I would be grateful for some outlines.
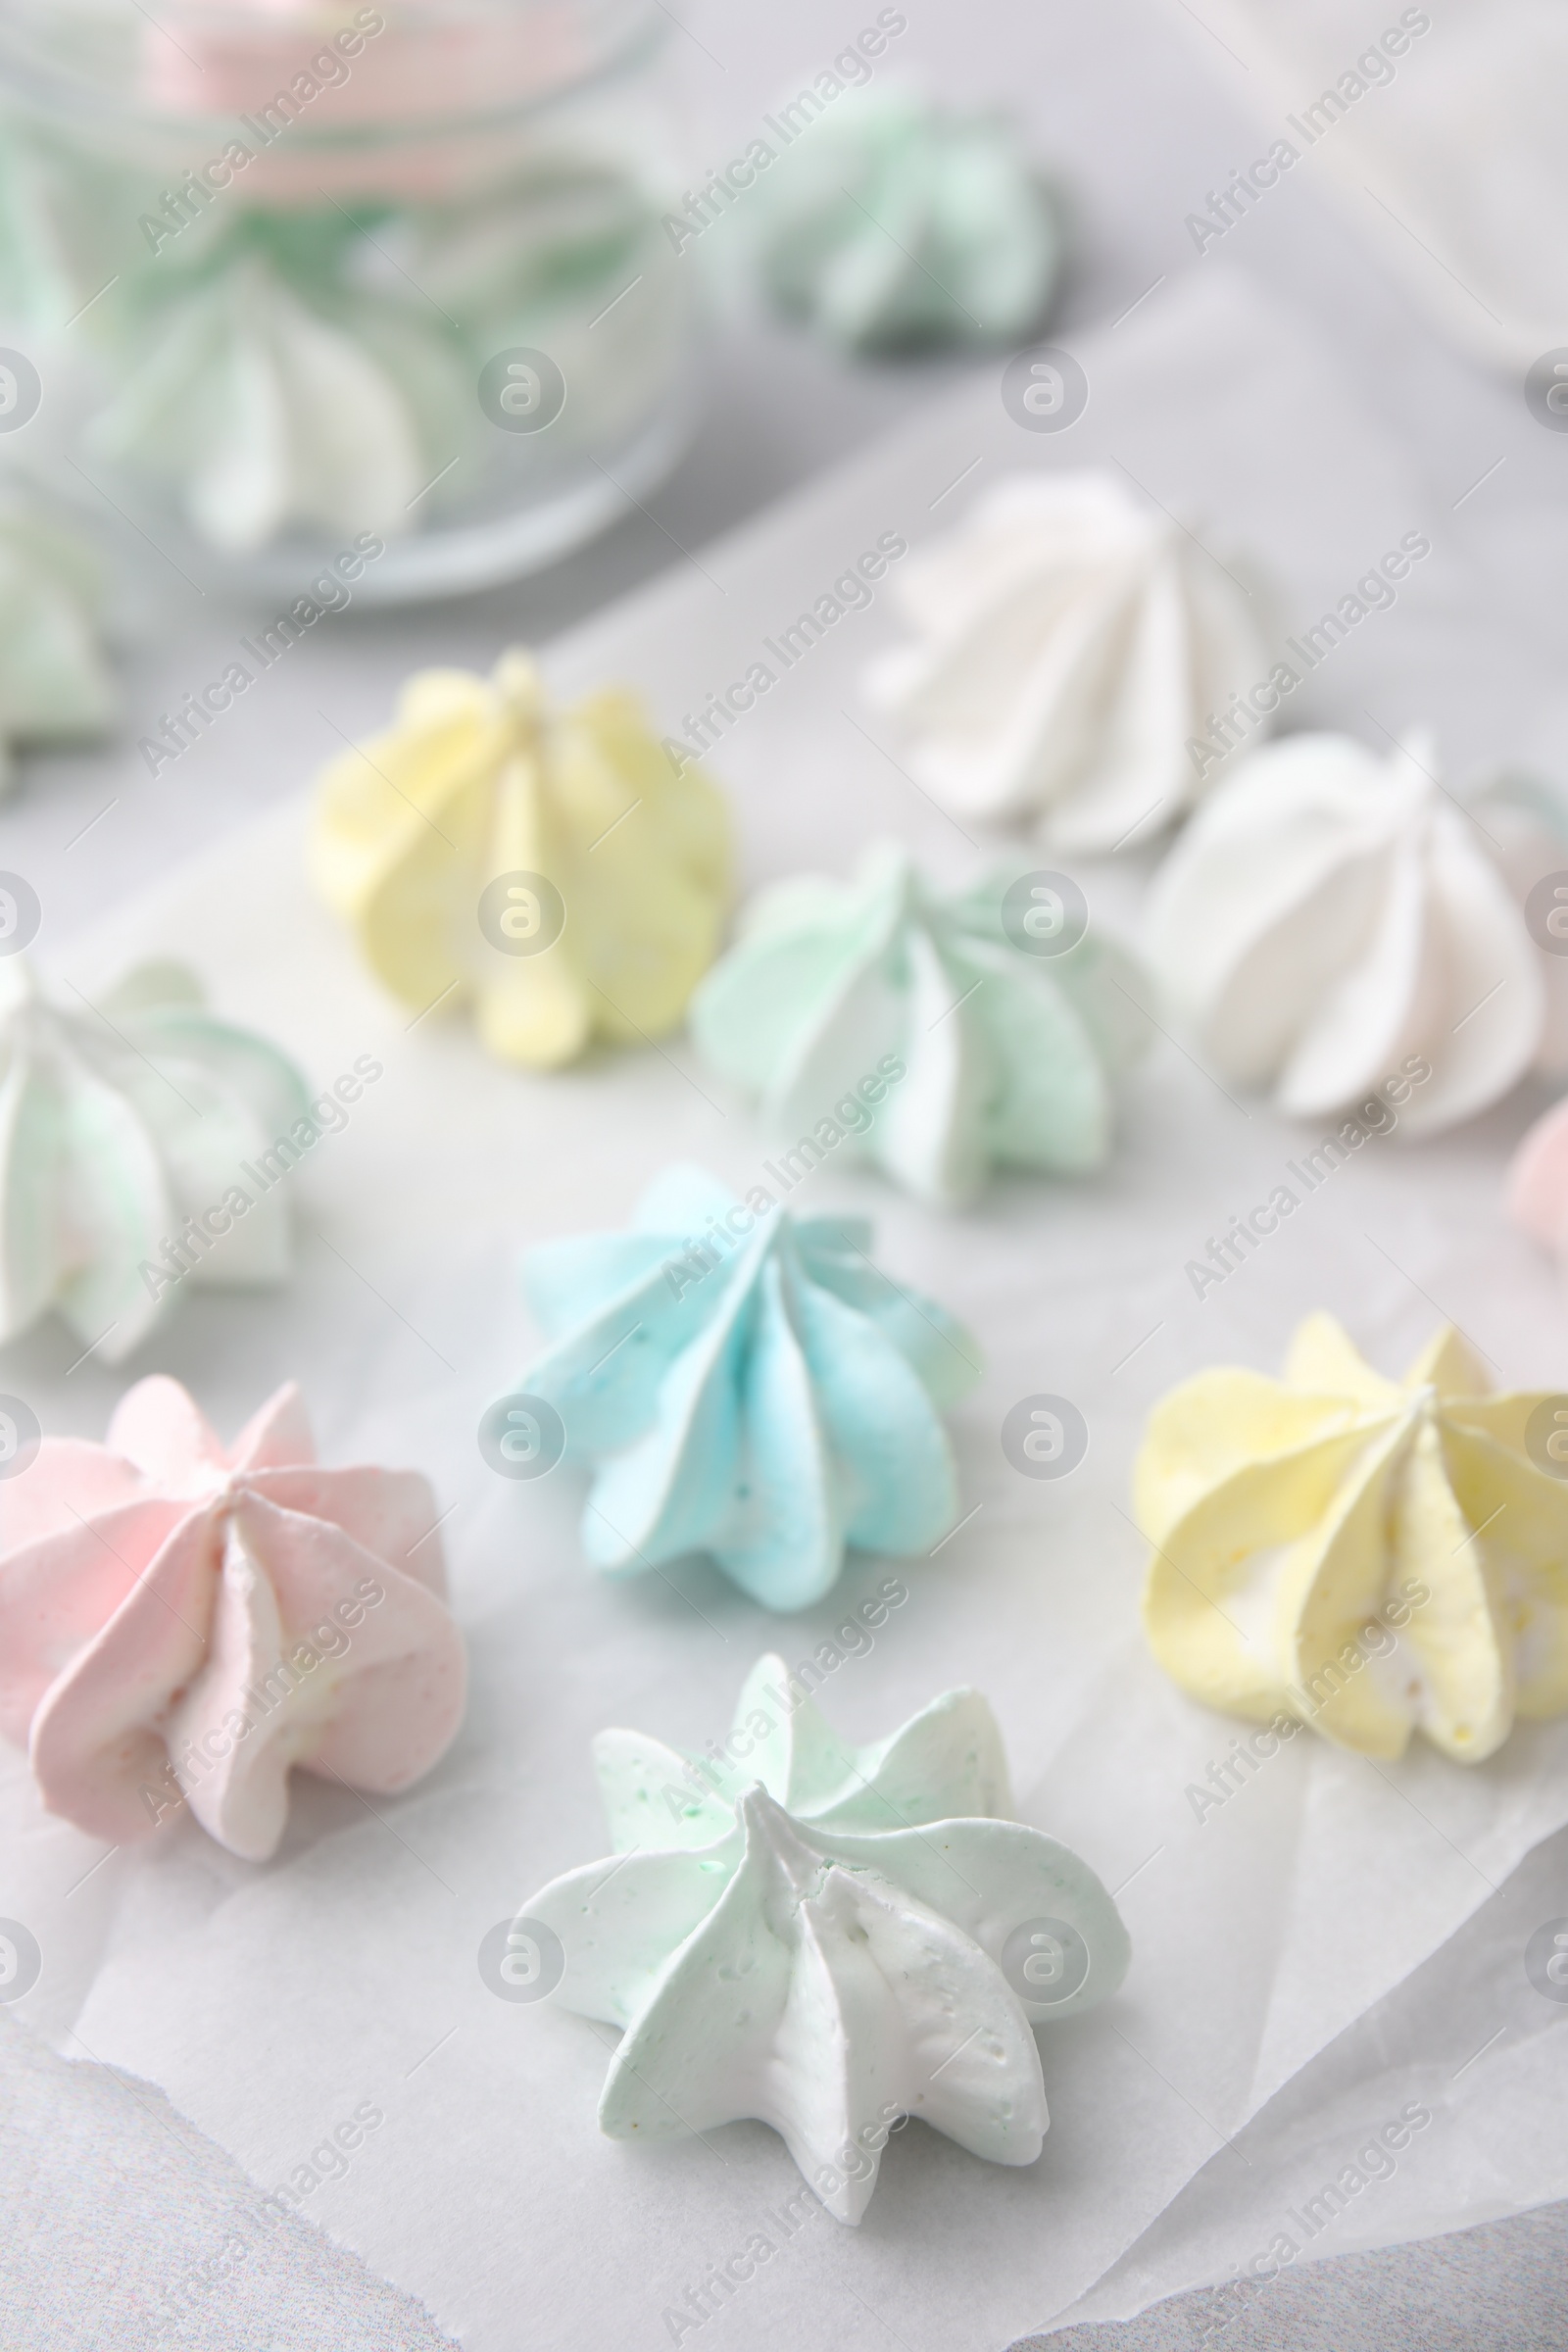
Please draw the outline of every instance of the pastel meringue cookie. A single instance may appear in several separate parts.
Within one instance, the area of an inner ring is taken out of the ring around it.
[[[540,0],[525,11],[445,5],[437,12],[320,6],[318,0],[259,0],[239,9],[214,1],[183,8],[177,43],[148,19],[135,65],[141,98],[160,115],[259,114],[288,96],[301,135],[252,159],[246,179],[260,176],[270,195],[280,187],[313,194],[324,172],[335,187],[383,196],[428,185],[426,157],[439,129],[457,128],[454,143],[473,149],[500,117],[514,153],[520,135],[514,110],[534,108],[602,69],[623,30],[617,9],[585,13],[567,0]]]
[[[768,2123],[830,2214],[857,2225],[870,2202],[890,2129],[913,2115],[989,2162],[1027,2166],[1039,2156],[1049,2118],[1035,2028],[1083,2011],[1117,1989],[1131,1951],[1115,1903],[1089,1868],[1056,1839],[1013,1822],[1000,1736],[986,1700],[973,1690],[948,1691],[888,1739],[860,1750],[839,1740],[777,1656],[763,1656],[746,1681],[728,1740],[692,1758],[632,1731],[604,1732],[594,1749],[616,1855],[557,1878],[527,1901],[512,1935],[519,1959],[559,1958],[561,2005],[622,2030],[598,2110],[602,2131],[616,2139],[666,2140],[745,2118]]]
[[[1041,320],[1054,291],[1062,265],[1064,230],[1060,207],[1022,145],[1016,127],[998,114],[959,113],[908,89],[843,94],[760,173],[743,201],[762,286],[775,305],[849,351],[883,352],[941,344],[995,345],[1022,340]]]
[[[280,1282],[290,1270],[290,1226],[286,1198],[257,1178],[255,1166],[311,1114],[308,1090],[293,1062],[266,1040],[210,1012],[194,975],[176,963],[154,963],[136,969],[97,1004],[58,1003],[44,993],[23,956],[0,959],[0,1341],[15,1337],[53,1306],[101,1360],[119,1362],[142,1341],[177,1298],[181,1282],[246,1287]]]
[[[956,815],[1029,826],[1061,851],[1101,855],[1140,842],[1170,826],[1205,791],[1217,768],[1193,751],[1212,720],[1270,668],[1258,621],[1259,600],[1190,534],[1160,510],[1150,510],[1109,473],[1008,475],[977,500],[960,525],[914,550],[892,578],[891,595],[913,640],[875,659],[866,675],[867,698],[900,725],[912,777]],[[1265,731],[1271,721],[1254,713],[1249,724]]]
[[[1514,1152],[1506,1174],[1506,1205],[1511,1221],[1568,1270],[1568,1100],[1554,1105],[1532,1125]]]
[[[1112,1144],[1115,1081],[1147,1043],[1151,1026],[1138,1002],[1144,983],[1132,959],[1089,930],[1059,956],[1029,953],[1004,915],[1014,872],[1004,867],[964,892],[941,892],[895,844],[873,847],[852,882],[806,877],[763,891],[745,912],[737,941],[701,985],[690,1007],[693,1036],[711,1068],[757,1097],[771,1127],[793,1139],[792,1155],[819,1158],[842,1141],[929,1205],[956,1209],[974,1200],[994,1172],[1014,1169],[1077,1176],[1102,1164]]]
[[[1231,1081],[1268,1091],[1285,1116],[1317,1117],[1345,1108],[1417,1063],[1428,1070],[1401,1115],[1410,1136],[1445,1129],[1498,1101],[1532,1067],[1561,1066],[1568,1008],[1568,962],[1544,953],[1530,934],[1515,873],[1543,861],[1568,867],[1568,840],[1547,838],[1543,817],[1516,796],[1499,790],[1468,813],[1441,784],[1430,740],[1415,734],[1386,759],[1344,736],[1305,733],[1261,750],[1241,764],[1186,830],[1156,877],[1150,897],[1146,947],[1171,1001],[1186,1013],[1201,1050]]]
[[[1486,1378],[1456,1332],[1442,1330],[1399,1383],[1373,1373],[1332,1317],[1315,1313],[1296,1333],[1281,1381],[1237,1368],[1213,1369],[1178,1386],[1153,1411],[1135,1471],[1136,1517],[1153,1546],[1144,1596],[1144,1627],[1158,1663],[1196,1699],[1253,1721],[1296,1720],[1361,1755],[1396,1759],[1417,1730],[1453,1760],[1476,1764],[1498,1750],[1516,1722],[1568,1712],[1568,1489],[1549,1468],[1545,1443],[1561,1398],[1525,1392],[1488,1396]]]
[[[0,795],[10,790],[15,780],[13,748],[53,747],[95,738],[113,723],[119,699],[98,638],[104,584],[97,558],[79,538],[43,512],[12,499],[0,504]]]
[[[552,1405],[564,1427],[564,1457],[595,1465],[582,1538],[591,1564],[615,1575],[635,1575],[691,1552],[707,1552],[749,1596],[781,1612],[808,1607],[837,1583],[847,1547],[900,1554],[928,1550],[956,1521],[959,1502],[955,1458],[940,1415],[980,1377],[980,1351],[968,1332],[941,1307],[883,1275],[870,1260],[871,1226],[864,1218],[794,1216],[781,1205],[788,1179],[752,1186],[743,1204],[700,1168],[676,1165],[658,1178],[641,1199],[630,1231],[540,1245],[524,1257],[524,1288],[551,1344],[523,1376],[518,1390]]]
[[[404,1002],[423,1011],[443,997],[471,1001],[481,1041],[499,1058],[538,1069],[555,1068],[579,1056],[594,1040],[645,1043],[678,1026],[693,989],[717,951],[729,886],[729,826],[718,790],[695,767],[671,762],[629,694],[608,690],[565,711],[552,708],[529,658],[509,653],[489,680],[457,670],[419,672],[404,686],[391,731],[333,761],[321,775],[308,860],[318,892],[351,925],[375,975]]]
[[[373,1467],[320,1468],[297,1388],[281,1388],[225,1451],[183,1388],[161,1375],[137,1383],[115,1409],[105,1446],[49,1438],[0,1497],[0,1735],[25,1748],[44,1806],[97,1837],[128,1844],[187,1809],[209,1835],[244,1860],[268,1860],[284,1831],[292,1767],[376,1794],[398,1793],[433,1766],[456,1734],[464,1707],[466,1659],[448,1608],[435,1502],[422,1476]]]
[[[172,490],[190,530],[223,555],[244,555],[294,531],[400,537],[417,525],[415,503],[446,461],[474,440],[472,382],[458,345],[407,310],[324,281],[353,227],[336,211],[317,223],[310,217],[294,230],[294,244],[318,248],[314,264],[292,270],[315,293],[309,300],[266,250],[265,235],[210,217],[194,225],[172,292],[155,310],[133,311],[109,349],[122,355],[117,390],[89,423],[88,443],[96,454]]]
[[[393,302],[405,298],[411,277],[463,328],[472,360],[463,392],[473,410],[472,380],[491,356],[518,347],[548,352],[568,388],[564,406],[534,445],[540,466],[555,466],[568,452],[606,455],[630,440],[685,367],[703,295],[696,273],[673,249],[654,197],[634,172],[586,154],[564,137],[530,148],[499,188],[490,185],[473,202],[412,209],[380,229],[363,260],[363,280]],[[513,456],[519,463],[531,454],[529,441],[514,438]]]

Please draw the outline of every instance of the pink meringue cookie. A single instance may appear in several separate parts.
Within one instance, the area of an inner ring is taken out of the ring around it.
[[[204,122],[218,149],[234,136],[250,153],[242,187],[246,204],[312,205],[318,197],[435,202],[511,176],[535,131],[526,114],[587,83],[634,40],[649,12],[635,0],[613,0],[586,12],[572,0],[459,0],[356,8],[351,0],[183,0],[178,9],[146,12],[138,75],[140,99],[178,129]]]
[[[1568,1102],[1565,1098],[1536,1121],[1517,1146],[1507,1172],[1505,1198],[1509,1217],[1521,1230],[1560,1260],[1568,1272]]]
[[[466,1695],[466,1652],[445,1603],[445,1576],[432,1493],[421,1475],[373,1467],[320,1468],[297,1387],[280,1388],[225,1451],[181,1385],[159,1375],[131,1387],[113,1415],[106,1445],[45,1438],[28,1468],[0,1488],[0,1735],[25,1747],[46,1809],[120,1844],[143,1838],[185,1804],[218,1842],[248,1861],[270,1857],[286,1826],[288,1770],[295,1765],[368,1792],[395,1794],[430,1769],[456,1735]]]
[[[390,126],[529,103],[594,72],[614,36],[635,29],[636,9],[621,5],[587,14],[567,0],[534,0],[528,9],[485,4],[354,8],[349,0],[323,9],[316,0],[186,0],[172,14],[179,37],[166,29],[171,12],[161,9],[141,36],[141,95],[165,112],[207,117],[244,113],[292,97],[296,119],[310,123],[319,110],[324,132],[366,122]]]

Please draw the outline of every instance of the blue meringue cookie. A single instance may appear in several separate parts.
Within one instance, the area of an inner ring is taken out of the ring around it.
[[[929,1548],[953,1524],[959,1506],[954,1458],[939,1413],[972,1386],[982,1369],[975,1341],[941,1307],[905,1290],[871,1264],[866,1219],[790,1216],[760,1182],[739,1202],[703,1169],[684,1164],[665,1171],[643,1196],[630,1231],[539,1245],[524,1259],[524,1288],[552,1345],[518,1385],[561,1414],[566,1456],[598,1465],[582,1526],[586,1555],[601,1570],[630,1575],[692,1551],[707,1551],[746,1593],[774,1610],[803,1609],[835,1585],[847,1546],[903,1555]]]
[[[940,1209],[965,1206],[999,1167],[1073,1176],[1100,1167],[1111,1148],[1116,1078],[1147,1045],[1152,1028],[1138,1000],[1148,987],[1133,959],[1089,927],[1088,906],[1067,876],[1004,866],[963,892],[939,890],[896,843],[873,846],[853,880],[803,876],[761,892],[744,913],[737,941],[699,986],[689,1010],[694,1039],[713,1070],[758,1097],[770,1126],[799,1140],[794,1153],[836,1149],[868,1156],[911,1195]]]

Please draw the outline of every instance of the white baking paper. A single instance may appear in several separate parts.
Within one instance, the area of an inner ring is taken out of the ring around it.
[[[1464,2229],[1568,2195],[1568,2145],[1561,2127],[1568,2081],[1564,1990],[1527,1965],[1533,1942],[1568,1903],[1568,1832],[1544,1841],[1446,1944],[1300,2071],[1170,2205],[1151,2230],[1058,2325],[1127,2319],[1181,2288],[1209,2286],[1202,2317],[1217,2333],[1265,2301],[1274,2278],[1288,2269],[1350,2252]]]
[[[35,1820],[12,1788],[0,1911],[30,1919],[47,1963],[27,2010],[85,2051],[148,2075],[267,2185],[308,2178],[310,2150],[365,2100],[386,2117],[342,2175],[305,2188],[302,2207],[482,2352],[735,2339],[763,2352],[816,2342],[991,2352],[1080,2296],[1293,2075],[1439,1948],[1568,1811],[1568,1726],[1532,1727],[1470,1773],[1424,1751],[1388,1769],[1299,1740],[1201,1822],[1188,1794],[1236,1736],[1153,1670],[1135,1628],[1143,1550],[1128,1517],[1127,1478],[1143,1415],[1168,1383],[1217,1359],[1274,1366],[1299,1314],[1337,1307],[1379,1365],[1398,1367],[1447,1313],[1513,1383],[1561,1380],[1568,1339],[1554,1287],[1497,1211],[1500,1165],[1525,1102],[1418,1152],[1374,1142],[1244,1269],[1200,1304],[1182,1267],[1313,1138],[1230,1099],[1167,1039],[1132,1083],[1117,1158],[1095,1183],[1003,1185],[972,1214],[942,1221],[841,1164],[809,1178],[809,1206],[873,1214],[881,1262],[958,1311],[984,1343],[987,1379],[954,1421],[970,1519],[931,1559],[899,1566],[909,1599],[829,1675],[821,1704],[849,1739],[876,1737],[956,1681],[989,1692],[1010,1752],[1021,1816],[1072,1841],[1120,1894],[1136,1951],[1116,2000],[1041,2037],[1054,2124],[1038,2166],[993,2169],[913,2124],[894,2139],[861,2229],[778,2220],[797,2180],[776,2137],[752,2124],[650,2151],[606,2142],[594,2126],[606,2036],[574,2017],[496,1999],[477,1971],[480,1938],[543,1880],[604,1849],[587,1741],[607,1722],[697,1747],[725,1728],[742,1674],[763,1646],[807,1659],[890,1564],[856,1560],[830,1607],[772,1621],[699,1561],[634,1585],[599,1583],[580,1565],[575,1480],[504,1483],[479,1458],[476,1422],[536,1345],[513,1274],[524,1242],[622,1222],[644,1181],[682,1155],[744,1187],[772,1144],[678,1044],[535,1080],[486,1064],[461,1022],[411,1019],[380,995],[300,881],[301,813],[290,809],[207,858],[82,952],[84,986],[142,951],[189,956],[227,1011],[268,1028],[324,1084],[368,1053],[385,1072],[298,1176],[301,1268],[278,1295],[193,1298],[133,1367],[183,1377],[226,1429],[290,1373],[305,1379],[326,1458],[416,1463],[435,1481],[475,1684],[466,1732],[429,1781],[393,1805],[298,1778],[291,1830],[275,1863],[254,1869],[186,1832],[130,1858]],[[1278,575],[1280,636],[1309,622],[1406,532],[1426,532],[1434,552],[1301,689],[1292,718],[1373,730],[1433,716],[1464,763],[1480,757],[1532,675],[1503,604],[1477,604],[1439,497],[1348,401],[1332,362],[1264,291],[1223,272],[1078,346],[1093,396],[1067,435],[1020,430],[992,384],[551,652],[562,690],[630,678],[672,732],[885,532],[923,539],[1006,467],[1107,463],[1223,550],[1245,543]],[[860,670],[896,628],[886,596],[841,619],[726,738],[710,763],[734,788],[748,878],[847,863],[866,839],[894,830],[957,880],[985,856],[913,789],[858,697]],[[100,1434],[119,1383],[53,1329],[5,1352],[4,1377],[51,1426]],[[1088,1458],[1059,1485],[1018,1477],[998,1440],[1008,1407],[1040,1391],[1069,1396],[1089,1422]],[[698,2324],[709,2276],[760,2232],[774,2250]],[[1136,926],[1137,876],[1084,874],[1096,915]]]

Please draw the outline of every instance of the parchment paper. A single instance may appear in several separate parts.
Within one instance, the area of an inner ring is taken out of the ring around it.
[[[756,2346],[1000,2347],[1080,2296],[1281,2084],[1445,1942],[1568,1809],[1568,1727],[1536,1727],[1471,1773],[1428,1753],[1377,1768],[1302,1739],[1202,1822],[1188,1795],[1236,1730],[1189,1703],[1145,1659],[1135,1626],[1143,1549],[1127,1517],[1127,1476],[1143,1415],[1170,1380],[1228,1357],[1273,1367],[1299,1314],[1335,1306],[1380,1365],[1399,1367],[1446,1312],[1515,1384],[1563,1379],[1568,1338],[1554,1286],[1497,1212],[1501,1155],[1531,1107],[1522,1100],[1437,1146],[1369,1145],[1242,1272],[1199,1303],[1182,1266],[1312,1138],[1228,1097],[1169,1041],[1132,1084],[1118,1156],[1097,1183],[1002,1185],[975,1213],[943,1222],[839,1163],[812,1177],[810,1206],[871,1212],[882,1263],[960,1312],[985,1345],[988,1377],[955,1421],[970,1520],[933,1558],[902,1569],[910,1597],[822,1693],[829,1718],[857,1740],[888,1731],[940,1688],[971,1681],[994,1700],[1025,1817],[1075,1843],[1120,1895],[1136,1949],[1123,1994],[1041,2039],[1054,2124],[1037,2167],[1004,2172],[913,2125],[896,2137],[859,2231],[776,2219],[797,2180],[778,2140],[753,2124],[647,2152],[603,2141],[593,2120],[607,2050],[581,2020],[494,1998],[476,1968],[479,1939],[543,1879],[605,1848],[586,1742],[607,1722],[698,1747],[724,1728],[741,1675],[763,1646],[807,1658],[889,1564],[854,1561],[831,1607],[770,1621],[699,1561],[634,1586],[599,1584],[579,1563],[573,1479],[503,1483],[478,1456],[477,1419],[536,1345],[513,1274],[523,1242],[622,1221],[643,1181],[682,1154],[744,1186],[771,1143],[677,1044],[534,1081],[487,1065],[462,1025],[410,1018],[379,996],[300,881],[300,812],[290,808],[134,907],[75,966],[86,986],[143,951],[187,955],[227,1011],[266,1026],[324,1084],[367,1052],[386,1073],[298,1175],[302,1255],[293,1287],[272,1296],[194,1298],[131,1369],[174,1371],[230,1429],[279,1378],[304,1377],[326,1458],[416,1462],[434,1479],[475,1682],[468,1724],[445,1764],[403,1801],[373,1806],[299,1776],[289,1837],[272,1866],[250,1868],[187,1832],[127,1858],[37,1818],[12,1770],[0,1911],[28,1920],[46,1955],[26,2015],[153,2080],[265,2183],[289,2180],[339,2119],[369,2099],[385,2125],[301,2206],[482,2352],[687,2340],[664,2315],[759,2230],[777,2250],[702,2327]],[[1428,529],[1435,552],[1300,691],[1292,719],[1392,728],[1426,714],[1469,760],[1530,700],[1531,651],[1502,604],[1478,596],[1440,499],[1348,402],[1333,366],[1263,290],[1223,272],[1078,346],[1093,397],[1066,436],[1020,431],[994,393],[965,395],[913,433],[553,651],[549,672],[564,691],[627,677],[672,729],[886,530],[922,538],[1004,467],[1117,464],[1218,547],[1248,542],[1280,576],[1281,634],[1307,623],[1407,530]],[[711,764],[734,787],[748,877],[847,863],[863,840],[895,830],[958,880],[986,858],[909,785],[857,698],[859,669],[895,632],[886,598],[843,620],[728,738]],[[53,1328],[6,1352],[0,1370],[50,1426],[100,1435],[119,1382]],[[1092,1433],[1082,1467],[1054,1486],[1017,1477],[999,1447],[1008,1406],[1041,1390],[1073,1397]],[[1096,917],[1134,926],[1139,876],[1084,873]]]

